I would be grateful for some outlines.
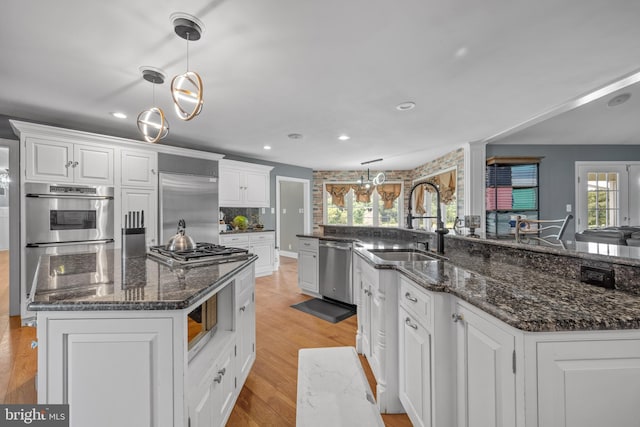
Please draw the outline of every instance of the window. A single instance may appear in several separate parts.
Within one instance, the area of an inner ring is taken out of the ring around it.
[[[577,185],[576,190],[576,231],[578,232],[588,229],[619,226],[640,225],[640,163],[615,162],[576,162]]]
[[[446,228],[453,229],[458,215],[458,210],[456,198],[457,168],[443,171],[436,174],[420,178],[415,182],[421,182],[428,181],[437,185],[440,190],[442,219]],[[417,219],[413,221],[413,228],[423,228],[428,230],[432,230],[436,228],[437,205],[437,197],[430,187],[425,185],[421,193],[419,193],[420,187],[416,189],[412,203],[415,208],[413,214],[417,216],[431,216],[435,218]],[[421,205],[422,209],[417,208]]]
[[[344,182],[340,183],[324,183],[325,209],[325,223],[333,225],[392,227],[399,227],[402,223],[403,214],[402,197],[404,189],[402,182],[388,182],[369,191],[362,191],[358,183],[352,182]]]

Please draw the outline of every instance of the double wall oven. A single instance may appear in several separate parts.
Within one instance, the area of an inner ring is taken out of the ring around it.
[[[26,247],[25,251],[26,259],[26,297],[29,296],[40,256],[44,254],[50,254],[50,274],[55,274],[59,279],[60,286],[64,286],[65,282],[75,282],[81,275],[84,282],[90,284],[104,283],[108,278],[106,258],[108,249],[112,249],[114,240],[114,191],[113,187],[27,183],[25,189]],[[81,263],[71,264],[67,255],[74,253],[88,253],[91,259]],[[74,279],[65,281],[64,276]]]

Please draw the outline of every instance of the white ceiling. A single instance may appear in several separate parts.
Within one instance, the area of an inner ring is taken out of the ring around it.
[[[382,157],[375,169],[410,169],[468,142],[484,140],[640,68],[637,54],[640,50],[639,0],[399,0],[195,0],[113,1],[59,0],[23,0],[2,3],[0,17],[0,114],[77,129],[139,139],[135,121],[139,112],[151,106],[152,85],[141,78],[140,66],[163,68],[169,78],[186,70],[186,42],[174,34],[169,16],[176,11],[196,15],[206,26],[201,40],[189,44],[191,69],[203,76],[205,104],[201,115],[189,122],[182,122],[174,116],[167,82],[156,88],[156,103],[168,113],[171,133],[162,143],[228,153],[318,169],[355,169],[364,161]],[[408,100],[418,104],[412,111],[398,112],[394,106]],[[108,113],[122,110],[130,117],[119,121]],[[289,133],[302,133],[303,140],[287,139]],[[348,142],[336,140],[342,132],[352,136]]]

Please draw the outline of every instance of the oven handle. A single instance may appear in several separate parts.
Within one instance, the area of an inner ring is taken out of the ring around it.
[[[68,246],[86,244],[84,245],[93,244],[104,244],[113,243],[115,239],[101,239],[103,240],[80,241],[61,242],[47,243],[29,243],[25,246],[28,248],[50,247],[59,246]]]
[[[112,200],[115,198],[112,196],[94,196],[72,195],[64,195],[38,194],[30,193],[25,195],[26,197],[33,198],[37,198],[60,199],[80,199],[101,200]]]

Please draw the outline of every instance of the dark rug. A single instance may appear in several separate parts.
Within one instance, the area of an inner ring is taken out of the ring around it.
[[[356,306],[334,302],[316,298],[314,298],[297,304],[291,305],[291,307],[312,315],[332,323],[336,323],[356,314]]]

